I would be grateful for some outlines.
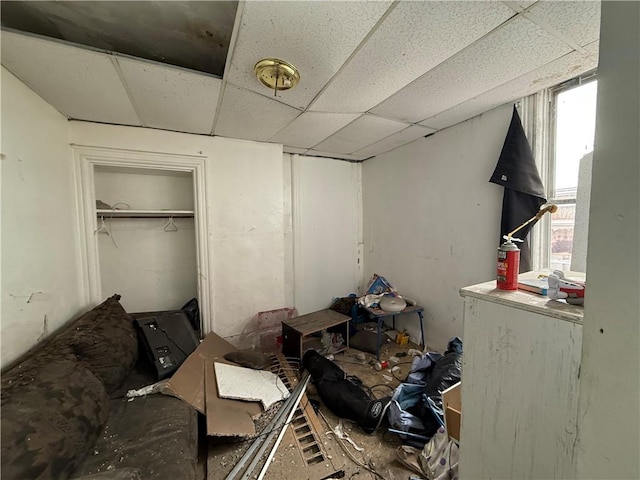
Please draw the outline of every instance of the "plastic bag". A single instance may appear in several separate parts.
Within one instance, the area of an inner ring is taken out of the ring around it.
[[[444,355],[436,361],[425,380],[427,384],[424,393],[429,397],[439,397],[441,392],[461,381],[462,359],[462,341],[457,337],[449,341],[447,350]]]
[[[406,381],[409,383],[420,383],[425,384],[429,374],[438,360],[443,357],[438,353],[430,352],[415,357],[412,363],[411,370]]]
[[[199,306],[197,298],[193,298],[180,308],[186,315],[191,325],[195,332],[200,332],[201,327],[200,324],[200,319]]]
[[[419,458],[421,469],[429,480],[452,480],[458,478],[459,448],[452,440],[451,441],[442,426],[424,447]]]
[[[425,427],[421,418],[410,412],[410,410],[414,410],[420,406],[423,400],[423,394],[424,384],[419,384],[402,383],[394,391],[388,411],[388,420],[390,425],[395,429],[404,432],[421,435],[425,432]],[[400,438],[413,444],[410,436],[400,434]],[[425,443],[423,441],[420,446]]]

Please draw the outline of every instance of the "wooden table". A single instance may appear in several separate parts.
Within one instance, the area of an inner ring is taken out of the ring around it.
[[[425,347],[423,320],[423,307],[416,305],[408,306],[403,310],[398,312],[390,312],[377,308],[369,307],[365,309],[371,317],[375,319],[377,323],[376,359],[380,360],[380,341],[381,329],[385,318],[392,317],[393,327],[395,330],[395,317],[400,315],[413,314],[417,314],[420,322],[421,334],[421,345]]]
[[[283,354],[287,357],[297,358],[301,360],[305,350],[304,345],[306,339],[311,335],[338,325],[343,325],[344,331],[341,332],[345,342],[343,348],[337,351],[341,351],[348,348],[349,333],[348,330],[351,317],[341,314],[333,310],[327,309],[297,317],[282,322]]]

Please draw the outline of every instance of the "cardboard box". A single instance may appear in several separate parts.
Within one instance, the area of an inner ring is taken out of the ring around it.
[[[461,395],[461,382],[458,383],[443,391],[442,393],[443,409],[445,416],[445,428],[450,438],[458,442],[460,441],[461,418],[462,414]]]

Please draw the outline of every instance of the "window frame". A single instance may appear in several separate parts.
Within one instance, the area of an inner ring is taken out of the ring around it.
[[[522,106],[521,116],[523,120],[523,126],[529,139],[536,164],[545,189],[545,195],[549,202],[553,202],[559,205],[564,204],[576,204],[576,198],[570,199],[555,199],[553,194],[555,193],[556,141],[557,101],[561,93],[597,80],[597,71],[595,69],[524,98],[519,102]],[[545,215],[533,228],[530,234],[533,269],[538,270],[551,267],[551,215]]]

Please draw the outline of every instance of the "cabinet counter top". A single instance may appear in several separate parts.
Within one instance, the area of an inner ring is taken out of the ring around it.
[[[516,290],[510,291],[497,289],[495,280],[461,288],[459,293],[463,297],[468,297],[475,298],[519,309],[541,314],[563,320],[581,324],[583,323],[584,310],[583,306],[568,304],[561,300],[555,300],[542,295],[521,290]],[[536,278],[536,274],[532,272],[524,274],[530,278]]]

